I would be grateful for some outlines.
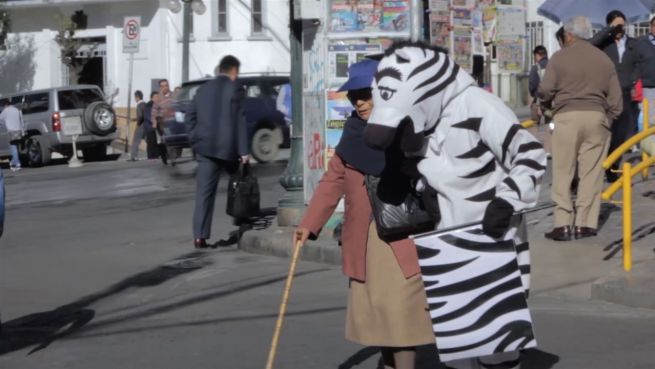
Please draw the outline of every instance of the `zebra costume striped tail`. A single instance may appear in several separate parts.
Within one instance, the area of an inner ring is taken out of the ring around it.
[[[517,259],[517,247],[515,240],[516,226],[501,240],[493,239],[483,234],[479,226],[443,234],[429,235],[415,238],[421,270],[440,359],[446,361],[483,356],[537,346],[532,327],[532,320],[528,309],[522,275]],[[515,222],[520,222],[520,217],[516,217]]]

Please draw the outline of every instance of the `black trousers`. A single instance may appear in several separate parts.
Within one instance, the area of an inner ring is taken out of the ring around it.
[[[623,93],[623,111],[613,122],[611,128],[611,136],[608,155],[612,153],[617,148],[633,135],[636,133],[635,128],[635,118],[634,114],[635,110],[630,93]],[[612,171],[618,170],[620,166],[620,159],[611,166],[611,168],[606,171],[606,177],[609,182],[614,182],[619,178],[620,174]]]
[[[149,131],[144,134],[147,146],[147,158],[150,159],[156,159],[159,155],[159,151],[157,147],[157,143],[156,134],[154,130],[150,130],[152,131]]]
[[[238,161],[228,161],[196,154],[196,158],[198,165],[196,175],[196,187],[195,206],[193,218],[193,228],[194,238],[200,238],[207,239],[210,237],[217,187],[221,172],[234,173],[238,166]]]

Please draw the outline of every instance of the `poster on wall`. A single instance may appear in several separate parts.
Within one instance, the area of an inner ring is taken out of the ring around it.
[[[472,34],[472,51],[473,55],[480,55],[484,56],[485,52],[484,51],[484,46],[483,33],[481,29],[473,29]]]
[[[342,136],[344,124],[350,115],[352,114],[353,108],[346,95],[346,92],[338,92],[335,90],[327,90],[325,99],[326,103],[326,113],[327,117],[326,124],[326,147],[325,156],[326,164],[334,155],[334,151]]]
[[[520,37],[510,37],[498,38],[496,42],[496,49],[499,68],[501,72],[519,73],[523,71],[524,51],[524,42],[523,38],[519,36]]]
[[[470,8],[468,9],[475,7],[476,3],[476,0],[452,0],[451,5],[452,3],[452,7],[458,8],[456,7],[465,8]]]
[[[330,86],[338,86],[344,83],[348,77],[348,69],[350,65],[363,59],[368,55],[382,53],[382,48],[381,44],[375,41],[367,43],[363,40],[357,40],[353,41],[348,41],[334,42],[328,45],[328,75],[330,82]]]
[[[517,8],[497,8],[497,26],[496,33],[497,37],[513,37],[523,35],[526,33],[525,23],[526,19],[525,11]]]
[[[453,9],[452,14],[452,23],[454,27],[471,27],[472,24],[471,11],[467,9]]]
[[[495,6],[483,6],[482,10],[483,18],[483,38],[485,42],[492,42],[495,38],[496,33],[497,11]]]
[[[329,0],[329,27],[328,31],[331,33],[382,32],[409,32],[410,26],[410,0],[391,1],[381,0]]]
[[[384,6],[383,9],[382,31],[403,32],[410,31],[410,9],[409,0],[404,1],[383,1]]]
[[[453,30],[453,57],[456,63],[460,65],[460,67],[470,73],[472,70],[472,34],[470,28],[464,27],[455,27]]]
[[[496,5],[500,6],[504,6],[520,8],[525,8],[525,0],[496,0]]]
[[[430,34],[430,43],[433,45],[439,46],[450,50],[450,24],[451,18],[449,2],[448,0],[431,0],[430,3],[429,24]]]
[[[431,18],[430,29],[430,44],[438,46],[450,50],[451,46],[450,28],[449,23],[445,22],[434,21],[433,22]]]

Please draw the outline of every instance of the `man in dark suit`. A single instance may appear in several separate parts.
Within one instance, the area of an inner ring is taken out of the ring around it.
[[[611,10],[606,17],[607,26],[591,38],[590,42],[604,51],[610,58],[614,64],[617,72],[623,95],[623,110],[620,116],[615,119],[611,127],[611,139],[609,149],[610,154],[630,137],[636,133],[636,117],[638,113],[638,106],[632,99],[635,84],[640,77],[640,69],[641,53],[637,40],[626,35],[626,17],[620,10]],[[618,161],[614,167],[605,172],[609,182],[615,181],[619,176],[611,170],[618,169]]]
[[[190,107],[187,112],[185,119],[190,128],[191,143],[198,162],[196,177],[196,200],[193,220],[194,246],[199,249],[208,247],[207,240],[210,235],[216,192],[219,176],[222,171],[233,172],[237,170],[239,163],[243,164],[249,161],[249,148],[247,134],[247,128],[243,113],[244,89],[236,82],[239,72],[240,62],[235,56],[227,55],[219,62],[219,75],[199,88]]]

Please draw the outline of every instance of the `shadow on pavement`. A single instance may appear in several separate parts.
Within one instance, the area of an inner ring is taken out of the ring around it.
[[[641,226],[635,229],[632,233],[632,241],[635,242],[655,233],[655,223],[651,222]],[[602,259],[606,261],[614,257],[617,253],[621,251],[623,246],[623,238],[611,242],[611,243],[604,247],[603,251],[608,251],[608,254]]]
[[[601,206],[599,214],[598,227],[599,232],[602,229],[609,219],[610,215],[614,212],[621,211],[621,208],[611,203],[602,203]]]
[[[136,274],[102,291],[82,298],[77,301],[46,312],[35,313],[6,322],[2,324],[2,331],[0,335],[0,355],[25,348],[34,345],[38,345],[28,353],[28,355],[48,347],[54,341],[78,331],[88,324],[95,316],[95,311],[87,308],[92,304],[106,298],[117,294],[129,288],[142,287],[140,288],[156,286],[180,275],[203,267],[210,264],[209,260],[190,262],[190,258],[206,258],[206,254],[194,252],[185,256],[184,260],[159,266],[147,271]]]
[[[537,349],[528,349],[523,352],[521,356],[521,369],[548,369],[552,368],[555,364],[559,362],[560,360],[559,356]]]
[[[521,352],[521,369],[549,369],[559,362],[559,356],[536,349],[529,349]],[[443,369],[447,367],[438,360],[438,353],[435,345],[425,345],[417,348],[416,369]],[[360,350],[338,366],[338,369],[349,369],[356,368],[365,361],[374,356],[380,354],[380,349],[377,347],[367,347]],[[375,369],[385,369],[380,358]]]
[[[263,208],[258,216],[245,220],[235,221],[235,224],[239,226],[240,229],[230,232],[227,239],[220,240],[211,245],[212,248],[225,247],[237,244],[244,233],[249,230],[262,230],[271,226],[277,214],[277,210],[274,206],[270,208]]]

